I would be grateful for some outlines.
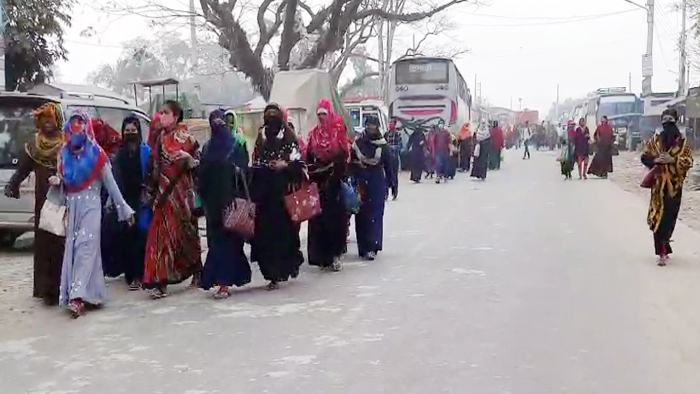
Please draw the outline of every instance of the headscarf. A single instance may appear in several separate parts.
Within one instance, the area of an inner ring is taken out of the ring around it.
[[[476,136],[476,141],[481,142],[487,139],[491,136],[490,129],[486,123],[485,122],[481,122],[477,129]]]
[[[472,137],[472,132],[470,128],[469,122],[465,122],[460,131],[459,139],[463,141],[468,139]]]
[[[310,133],[307,150],[321,160],[326,161],[331,161],[339,153],[343,153],[348,154],[350,144],[342,118],[336,115],[329,100],[323,99],[318,102],[317,114],[325,113],[326,117],[324,121],[319,123]]]
[[[62,146],[63,142],[63,138],[61,134],[61,130],[63,126],[63,115],[60,106],[55,103],[47,103],[34,111],[35,124],[37,131],[33,140],[25,144],[25,151],[35,162],[43,166],[52,169],[56,169],[57,163],[58,153]],[[47,122],[55,126],[59,132],[54,136],[47,136],[44,130],[44,126]]]
[[[209,122],[212,132],[211,137],[207,144],[207,146],[203,153],[202,160],[204,162],[222,162],[227,161],[234,149],[235,141],[230,128],[225,119],[225,112],[219,109],[212,112],[209,116]]]
[[[122,135],[108,124],[100,119],[92,119],[92,127],[94,131],[96,140],[100,147],[111,157],[117,153],[122,143]]]
[[[264,125],[259,130],[253,153],[253,162],[259,165],[264,165],[268,164],[270,160],[280,156],[280,150],[286,144],[292,144],[297,145],[297,137],[287,125],[284,120],[284,114],[281,107],[275,103],[269,103],[264,110]],[[297,150],[293,154],[294,156],[298,155],[298,158],[292,158],[292,152],[289,155],[289,160],[297,160],[301,158],[301,153]],[[278,115],[274,116],[268,113],[272,110],[276,111]]]
[[[134,207],[139,206],[139,200],[144,179],[142,155],[142,145],[147,153],[147,148],[143,145],[142,138],[141,122],[137,117],[130,115],[123,120],[121,132],[121,138],[125,142],[118,152],[115,161],[115,165],[118,169],[123,194],[129,205]],[[130,124],[134,124],[137,128],[139,146],[134,150],[131,149],[126,141],[124,134],[126,127]]]
[[[224,112],[224,119],[230,129],[230,131],[234,138],[237,145],[242,146],[246,146],[247,142],[243,136],[238,126],[238,119],[237,115],[235,111],[230,109]],[[228,119],[229,115],[232,117],[232,121],[229,124]]]
[[[682,136],[682,135],[676,123],[677,119],[677,112],[672,109],[666,109],[662,114],[661,118],[662,125],[661,138],[664,150],[668,150],[676,144]]]
[[[65,142],[60,153],[58,165],[58,169],[67,191],[73,193],[80,192],[89,186],[99,177],[102,170],[105,165],[109,160],[107,155],[97,143],[95,137],[90,116],[84,110],[76,110],[69,118],[64,127],[64,136]],[[79,155],[74,154],[71,148],[73,142],[71,136],[85,134],[85,139],[83,143],[83,148]],[[71,128],[72,120],[79,119],[84,122],[84,126],[82,130],[74,130]]]
[[[364,165],[375,166],[379,164],[381,160],[383,148],[387,145],[387,142],[381,134],[382,133],[372,134],[366,130],[362,135],[353,145],[353,149],[357,157]],[[371,117],[368,120],[366,125],[374,125],[379,126],[379,122],[378,118]]]

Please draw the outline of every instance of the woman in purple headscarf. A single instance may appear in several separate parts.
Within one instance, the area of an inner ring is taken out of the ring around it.
[[[100,234],[102,211],[100,191],[105,186],[116,209],[120,221],[128,221],[130,225],[134,225],[134,212],[125,201],[114,179],[107,155],[96,142],[90,118],[85,112],[77,111],[69,119],[64,129],[66,141],[58,155],[58,176],[51,177],[49,181],[55,187],[61,187],[65,192],[65,204],[67,208],[68,223],[66,231],[66,240],[61,279],[59,302],[61,306],[67,306],[75,319],[83,314],[87,305],[98,306],[105,300],[106,292],[100,250]]]

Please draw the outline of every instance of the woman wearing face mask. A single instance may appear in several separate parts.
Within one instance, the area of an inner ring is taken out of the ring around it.
[[[491,139],[491,132],[486,122],[482,122],[477,128],[476,137],[476,143],[474,155],[474,159],[472,169],[471,176],[482,180],[486,179],[492,146]]]
[[[681,133],[676,124],[678,113],[672,109],[666,109],[662,115],[663,131],[655,136],[645,145],[641,158],[642,163],[651,170],[655,172],[653,184],[651,188],[651,196],[647,219],[648,224],[654,236],[654,244],[659,266],[666,266],[669,255],[673,252],[670,243],[680,209],[683,185],[688,171],[693,165],[693,158],[690,146],[687,140]]]
[[[297,276],[303,259],[299,250],[298,227],[291,219],[285,207],[284,198],[291,188],[302,180],[304,167],[296,137],[286,124],[281,106],[271,103],[264,110],[264,125],[257,138],[253,155],[253,179],[252,190],[257,209],[255,221],[255,238],[254,242],[255,256],[265,279],[269,281],[268,290],[274,290],[279,287],[279,283]]]
[[[345,127],[341,118],[335,115],[330,101],[324,99],[319,102],[317,111],[318,123],[310,133],[307,151],[307,162],[309,166],[311,180],[319,186],[322,211],[321,215],[309,221],[308,240],[308,252],[309,264],[324,269],[340,271],[341,267],[340,259],[346,247],[347,223],[348,217],[340,197],[342,180],[345,175],[349,153],[349,141]]]
[[[63,262],[59,303],[63,306],[68,306],[73,316],[78,317],[84,313],[86,305],[100,306],[106,296],[106,289],[102,267],[100,246],[101,208],[100,192],[103,185],[114,202],[120,221],[128,221],[129,225],[134,225],[134,211],[125,201],[114,179],[107,155],[99,146],[95,140],[90,119],[86,113],[77,110],[70,118],[65,130],[66,142],[59,154],[58,170],[60,178],[55,176],[50,179],[50,183],[55,186],[62,185],[66,193],[66,199],[68,221],[66,243]]]
[[[62,126],[63,118],[61,109],[57,104],[47,103],[34,112],[35,124],[37,131],[33,138],[26,144],[17,169],[3,191],[8,198],[20,198],[20,185],[33,171],[35,175],[35,197],[34,232],[35,236],[34,255],[34,277],[33,296],[42,299],[46,305],[58,305],[58,300],[61,270],[65,239],[38,228],[41,210],[45,201],[49,186],[49,178],[56,174],[58,153],[63,145]]]
[[[145,247],[150,221],[150,211],[144,198],[148,162],[151,156],[151,149],[142,141],[141,126],[139,119],[134,116],[129,116],[123,120],[121,137],[124,143],[117,153],[113,162],[115,179],[128,205],[136,210],[136,220],[137,226],[120,226],[115,237],[114,254],[121,265],[129,290],[135,291],[140,289],[144,270]]]
[[[377,118],[369,118],[365,133],[352,145],[352,172],[358,181],[362,202],[360,210],[355,217],[356,238],[360,257],[371,261],[377,257],[377,253],[383,249],[383,219],[387,189],[385,179],[390,167],[388,146],[379,129],[379,122]]]
[[[193,277],[192,287],[199,286],[198,279],[202,268],[200,239],[199,239],[197,218],[193,215],[195,194],[194,170],[198,164],[197,156],[198,142],[183,123],[183,112],[178,102],[168,100],[161,110],[160,125],[163,129],[155,142],[155,149],[152,153],[153,160],[148,192],[153,202],[153,219],[147,239],[143,285],[148,291],[152,298],[157,299],[167,296],[167,285],[184,282],[188,277]]]

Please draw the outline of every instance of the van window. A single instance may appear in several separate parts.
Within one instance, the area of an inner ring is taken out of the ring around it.
[[[16,167],[24,151],[24,145],[32,136],[36,132],[33,115],[32,111],[49,101],[38,98],[29,99],[12,97],[4,97],[0,99],[0,168],[11,168]]]
[[[121,132],[123,120],[128,116],[133,115],[137,116],[141,120],[142,136],[144,141],[148,141],[149,124],[148,120],[143,116],[128,109],[107,107],[83,106],[74,106],[72,105],[67,107],[66,112],[68,117],[73,112],[78,109],[86,111],[92,118],[100,119],[116,130]]]

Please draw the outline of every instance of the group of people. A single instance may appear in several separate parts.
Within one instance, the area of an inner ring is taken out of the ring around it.
[[[19,166],[3,193],[8,197],[19,198],[19,185],[32,172],[36,174],[34,294],[48,305],[66,306],[75,318],[103,304],[106,298],[105,276],[115,277],[123,275],[130,290],[145,289],[154,300],[168,296],[168,286],[192,278],[191,286],[214,290],[215,299],[228,298],[232,286],[244,286],[251,281],[251,262],[256,262],[271,291],[278,288],[280,283],[296,277],[304,260],[300,236],[300,225],[285,198],[298,190],[319,190],[308,198],[320,200],[320,211],[308,220],[308,260],[311,265],[334,271],[342,269],[340,259],[347,251],[350,220],[354,213],[359,256],[372,261],[383,248],[383,218],[387,189],[391,184],[392,152],[376,121],[369,121],[363,134],[352,143],[342,118],[335,114],[329,100],[322,100],[317,109],[318,122],[305,142],[294,130],[282,107],[273,103],[265,107],[263,124],[255,140],[251,163],[245,138],[238,132],[236,113],[217,109],[208,116],[212,135],[202,149],[183,121],[183,110],[175,100],[166,102],[151,123],[147,141],[143,141],[140,119],[131,115],[123,120],[121,132],[79,110],[64,118],[60,106],[48,103],[34,111],[37,133],[27,142]],[[253,235],[230,230],[226,216],[241,198],[254,205]],[[40,228],[42,208],[48,203],[66,207],[65,237]],[[206,217],[207,256],[203,265],[198,222],[201,216]],[[361,202],[358,210],[351,212],[343,201],[353,190]],[[250,257],[243,251],[246,243],[251,245]]]
[[[482,180],[486,178],[487,171],[500,169],[502,157],[501,153],[505,145],[505,135],[496,120],[489,125],[485,122],[480,123],[476,132],[472,132],[469,122],[464,124],[458,135],[453,135],[445,128],[444,123],[440,123],[427,134],[421,129],[412,130],[408,140],[408,153],[411,181],[418,183],[422,181],[424,173],[427,180],[434,178],[436,183],[446,182],[456,176],[457,171],[466,172],[471,171],[471,176]]]
[[[562,136],[561,147],[561,152],[558,159],[560,163],[561,171],[566,180],[570,180],[575,167],[578,169],[578,179],[587,179],[589,174],[603,178],[607,178],[609,173],[613,172],[613,157],[615,134],[608,120],[604,115],[591,140],[590,129],[586,125],[586,120],[582,117],[577,124],[573,121],[568,121],[566,133]],[[589,165],[589,158],[595,149],[593,158]]]

